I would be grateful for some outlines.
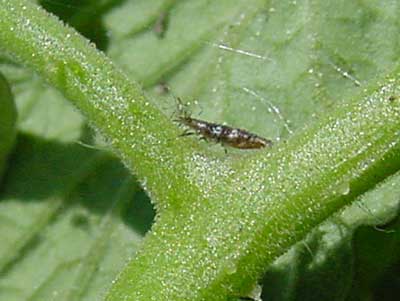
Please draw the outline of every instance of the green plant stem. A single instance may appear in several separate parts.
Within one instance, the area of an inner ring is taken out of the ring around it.
[[[400,126],[400,77],[397,72],[393,77],[387,79],[385,84],[365,92],[356,102],[347,104],[317,125],[292,137],[285,145],[279,146],[268,154],[262,153],[248,160],[241,161],[228,179],[214,180],[216,190],[206,199],[192,202],[192,207],[181,210],[179,216],[174,212],[167,212],[161,216],[138,255],[123,272],[110,294],[108,300],[150,300],[154,297],[158,300],[226,300],[227,296],[246,295],[266,266],[307,234],[311,229],[345,205],[386,177],[400,168],[399,144]]]
[[[245,295],[268,264],[308,233],[312,228],[400,167],[399,144],[400,122],[400,78],[398,72],[391,75],[381,85],[369,88],[355,101],[343,106],[315,126],[295,135],[287,142],[239,159],[234,156],[214,157],[202,153],[176,137],[178,132],[168,119],[147,103],[138,86],[132,83],[100,53],[74,32],[26,1],[3,1],[0,10],[0,47],[20,61],[31,67],[63,92],[87,117],[96,128],[107,138],[124,161],[140,178],[149,192],[157,199],[164,197],[159,207],[164,207],[139,253],[121,274],[109,293],[107,300],[208,300],[226,300],[226,296]]]
[[[137,175],[160,209],[169,205],[175,197],[175,187],[184,184],[187,188],[187,196],[191,195],[196,188],[187,177],[185,170],[185,162],[193,152],[184,147],[184,141],[177,138],[180,133],[167,117],[150,104],[137,84],[129,80],[122,72],[118,70],[108,58],[74,30],[64,25],[52,15],[28,1],[18,0],[8,1],[2,0],[0,10],[0,49],[12,56],[18,61],[32,68],[63,93],[86,116],[93,126],[104,136],[130,169]],[[179,165],[182,172],[175,172]],[[169,185],[165,185],[165,179],[169,180]]]

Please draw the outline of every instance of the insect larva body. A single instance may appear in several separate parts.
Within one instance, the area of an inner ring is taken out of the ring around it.
[[[194,130],[195,133],[199,135],[204,139],[213,141],[225,145],[236,148],[243,149],[257,149],[266,147],[272,145],[272,141],[261,137],[257,135],[242,129],[230,127],[225,125],[218,124],[205,121],[193,118],[189,116],[182,116],[177,119],[178,123],[179,122]],[[182,136],[194,134],[191,132],[187,132]]]

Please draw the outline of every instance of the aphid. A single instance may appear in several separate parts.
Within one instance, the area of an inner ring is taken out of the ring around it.
[[[156,35],[159,39],[163,39],[167,30],[169,21],[169,16],[168,12],[161,12],[154,24],[153,26],[153,30]]]
[[[166,94],[170,92],[170,89],[166,82],[162,81],[156,85],[155,88],[155,92],[159,94],[160,95]]]
[[[181,101],[178,97],[180,116],[174,120],[193,130],[195,132],[186,131],[180,136],[187,136],[196,134],[205,140],[213,141],[217,143],[221,143],[222,145],[240,149],[258,149],[273,145],[272,141],[261,137],[246,130],[215,123],[193,118],[187,112],[183,110]]]

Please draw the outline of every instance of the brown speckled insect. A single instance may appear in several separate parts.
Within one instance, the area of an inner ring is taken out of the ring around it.
[[[180,99],[178,97],[178,111],[180,115],[175,121],[186,126],[195,132],[187,130],[180,136],[187,136],[196,134],[205,140],[213,141],[217,143],[221,143],[222,145],[240,149],[258,149],[273,145],[272,141],[249,132],[245,130],[224,125],[210,122],[198,119],[192,118],[188,112],[184,110]]]

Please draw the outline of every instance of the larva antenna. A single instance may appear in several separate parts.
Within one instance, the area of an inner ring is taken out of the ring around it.
[[[171,119],[176,122],[178,122],[183,118],[189,118],[191,117],[191,113],[186,109],[187,105],[183,103],[182,99],[174,94],[170,88],[169,91],[175,101],[176,106],[172,113],[171,112],[170,119]]]
[[[182,118],[186,118],[190,116],[190,113],[185,109],[185,105],[183,103],[181,98],[174,95],[174,97],[176,104],[176,108],[172,114],[171,118],[174,118],[176,116],[179,118],[184,117]],[[176,121],[178,120],[173,119]]]
[[[175,98],[177,102],[177,109],[180,114],[185,116],[188,115],[187,109],[186,111],[185,109],[185,105],[183,103],[181,98],[175,96]]]

